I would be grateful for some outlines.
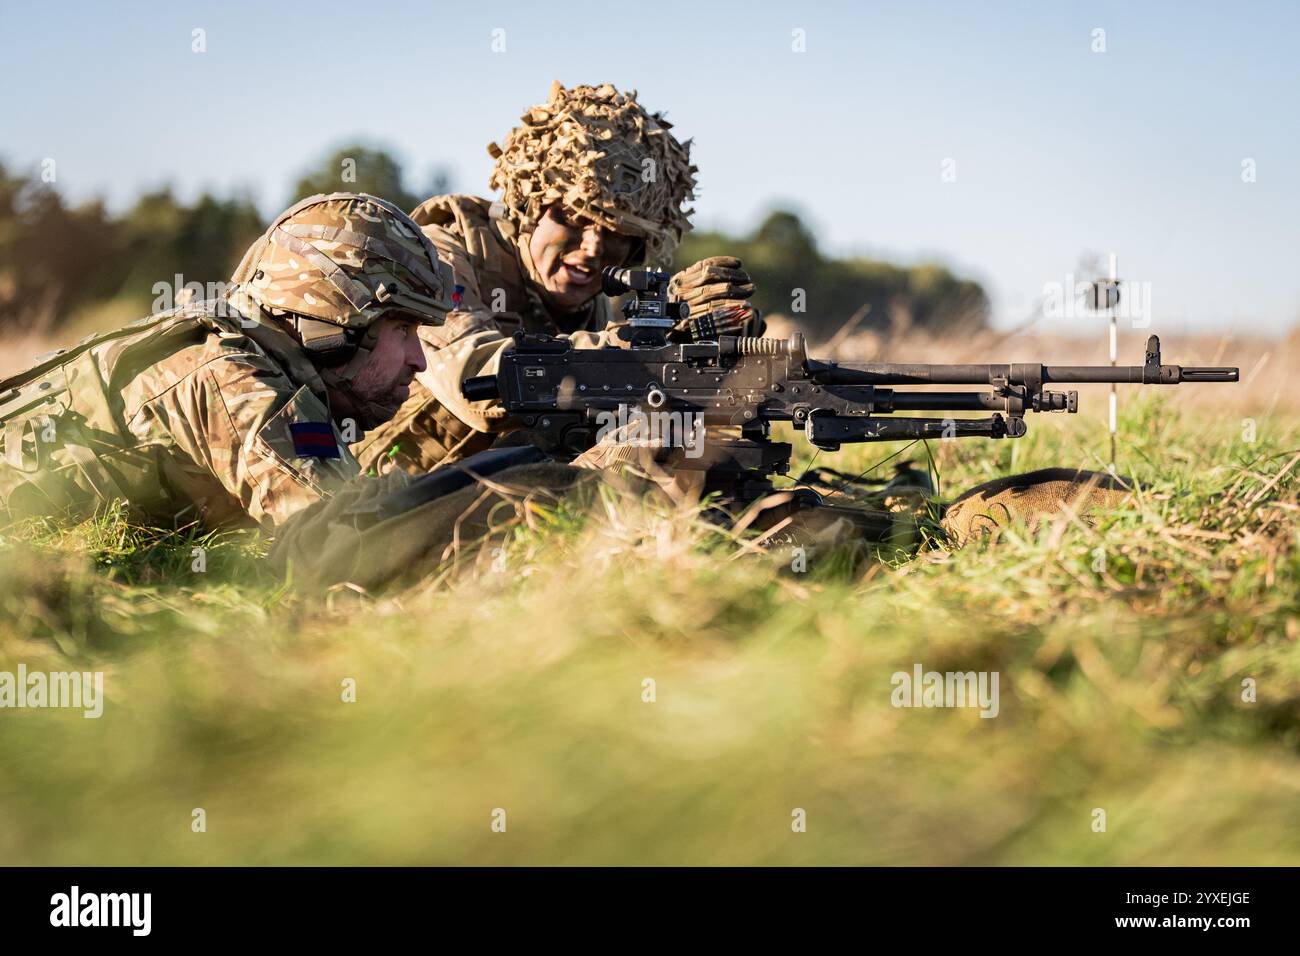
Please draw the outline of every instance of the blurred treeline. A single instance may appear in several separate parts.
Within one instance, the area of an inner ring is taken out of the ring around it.
[[[114,215],[98,199],[71,207],[37,170],[15,173],[0,163],[0,332],[37,334],[71,325],[90,327],[145,315],[158,295],[154,284],[164,283],[175,292],[179,274],[181,284],[227,280],[244,251],[266,226],[263,215],[249,196],[220,197],[205,193],[192,203],[180,202],[167,186],[140,196],[130,208]],[[901,267],[874,261],[825,257],[796,213],[776,210],[750,236],[738,237],[709,232],[689,235],[675,258],[680,266],[710,254],[738,254],[758,282],[757,304],[767,313],[788,313],[815,337],[826,338],[852,318],[855,328],[950,327],[957,323],[984,324],[989,306],[982,288],[937,266]],[[451,189],[446,174],[436,171],[422,188],[409,189],[400,163],[384,149],[357,144],[338,149],[304,171],[284,201],[284,206],[307,195],[344,189],[371,192],[411,210],[427,197]]]
[[[5,332],[39,333],[63,324],[82,309],[117,298],[131,300],[141,314],[147,312],[155,282],[172,284],[178,272],[184,281],[215,281],[228,277],[244,250],[263,228],[259,211],[247,197],[222,199],[205,194],[190,206],[179,202],[166,187],[139,197],[131,208],[115,217],[97,200],[69,207],[55,189],[36,176],[13,174],[0,166],[0,328]]]
[[[826,340],[839,333],[865,329],[888,330],[899,333],[912,329],[955,331],[985,327],[989,316],[989,300],[978,282],[958,278],[941,265],[929,264],[907,267],[861,258],[832,259],[821,253],[812,234],[795,212],[779,209],[771,212],[749,237],[735,237],[716,232],[689,233],[674,256],[677,263],[688,264],[710,255],[733,255],[739,257],[758,285],[753,301],[766,315],[785,314],[814,338]]]

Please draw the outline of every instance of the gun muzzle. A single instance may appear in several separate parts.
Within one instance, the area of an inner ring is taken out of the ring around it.
[[[1187,382],[1222,382],[1231,383],[1239,381],[1239,368],[1229,367],[1183,367],[1181,373],[1181,380]]]

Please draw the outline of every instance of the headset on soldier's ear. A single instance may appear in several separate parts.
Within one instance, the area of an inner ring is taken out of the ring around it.
[[[372,323],[367,329],[352,329],[309,317],[294,315],[293,322],[304,348],[314,360],[324,365],[340,364],[351,359],[359,348],[378,335],[378,323]],[[390,309],[394,315],[403,312],[425,313],[443,308],[442,304],[431,298],[404,288],[392,281],[379,284],[372,301]]]

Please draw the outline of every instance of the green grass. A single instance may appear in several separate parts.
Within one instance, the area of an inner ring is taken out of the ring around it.
[[[9,530],[0,549],[0,669],[103,669],[108,700],[101,720],[55,710],[0,710],[0,864],[648,863],[653,864],[1300,864],[1300,628],[1297,623],[1297,480],[1300,419],[1282,414],[1259,419],[1257,441],[1243,443],[1239,421],[1137,398],[1124,404],[1121,469],[1145,482],[1142,494],[1115,512],[1005,533],[999,541],[883,562],[815,552],[800,575],[780,548],[760,557],[691,516],[599,496],[589,513],[563,508],[518,531],[504,552],[504,570],[469,560],[438,585],[373,597],[344,588],[316,598],[288,592],[259,565],[266,544],[253,535],[163,534],[133,527],[118,512],[70,529],[43,522]],[[1039,416],[1021,442],[958,441],[931,446],[946,494],[1012,471],[1055,465],[1100,467],[1107,437],[1097,419]],[[920,663],[928,670],[996,670],[1001,676],[1001,713],[891,707],[891,675]],[[871,446],[819,457],[817,463],[856,473],[902,446]],[[807,811],[807,833],[791,832],[793,809]],[[191,832],[192,809],[206,810],[207,832]],[[506,809],[507,832],[491,831],[493,809]],[[1256,681],[1258,701],[1241,700],[1243,678]],[[356,680],[356,703],[341,702],[344,679]],[[1106,810],[1107,831],[1093,832],[1093,808]],[[192,571],[194,548],[205,548],[206,571]],[[655,680],[656,701],[642,702],[644,679]]]

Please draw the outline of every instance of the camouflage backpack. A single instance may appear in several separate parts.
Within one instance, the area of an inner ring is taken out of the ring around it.
[[[144,369],[187,345],[199,343],[213,332],[240,334],[240,318],[224,300],[214,300],[156,314],[117,330],[92,336],[70,348],[51,353],[27,370],[0,381],[0,513],[8,511],[12,517],[63,510],[85,515],[95,502],[130,497],[124,492],[157,467],[148,452],[137,448],[124,420],[120,389]]]

